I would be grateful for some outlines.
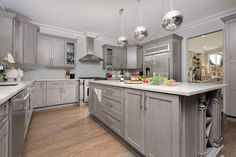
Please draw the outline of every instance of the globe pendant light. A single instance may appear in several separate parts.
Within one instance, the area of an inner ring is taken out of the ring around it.
[[[163,18],[162,21],[162,26],[165,30],[170,31],[174,31],[180,27],[183,22],[183,16],[181,12],[177,10],[174,10],[173,8],[173,4],[172,0],[170,0],[171,4],[171,11],[167,12]]]
[[[139,26],[137,26],[134,30],[134,38],[138,40],[139,41],[141,41],[145,39],[148,35],[148,31],[147,31],[146,27],[142,26],[141,23],[141,0],[138,0],[139,4]]]
[[[127,38],[123,35],[123,23],[122,14],[124,10],[122,7],[119,11],[120,21],[121,30],[121,34],[118,38],[117,40],[117,44],[122,47],[123,47],[127,46],[128,42]]]

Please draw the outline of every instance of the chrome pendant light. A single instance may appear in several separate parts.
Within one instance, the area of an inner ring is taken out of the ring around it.
[[[172,0],[170,0],[171,6],[171,11],[167,12],[163,18],[162,21],[162,26],[165,30],[170,31],[174,31],[180,27],[182,25],[183,21],[183,16],[181,12],[177,10],[174,10],[173,8],[173,4]]]
[[[138,40],[138,41],[142,41],[143,40],[148,36],[148,32],[146,28],[147,27],[142,26],[141,23],[141,0],[138,0],[139,4],[139,26],[136,27],[134,31],[134,38]]]
[[[122,14],[124,10],[122,7],[119,11],[120,21],[121,30],[121,34],[118,38],[117,40],[117,44],[122,47],[123,47],[127,46],[128,42],[127,38],[123,35],[123,23]]]

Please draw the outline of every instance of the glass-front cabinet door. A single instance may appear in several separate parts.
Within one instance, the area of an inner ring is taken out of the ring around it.
[[[65,41],[65,64],[68,66],[75,66],[75,50],[76,52],[75,45],[75,41]]]

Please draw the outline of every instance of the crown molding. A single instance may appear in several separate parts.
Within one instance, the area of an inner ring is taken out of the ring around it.
[[[88,32],[89,31],[84,32],[76,31],[69,29],[67,29],[59,27],[48,25],[40,23],[35,22],[31,21],[35,24],[39,26],[41,30],[45,30],[51,32],[49,31],[56,32],[57,32],[61,34],[65,35],[65,37],[75,38],[76,39],[80,37],[86,37],[86,35],[93,35],[97,37],[97,39],[103,40],[103,42],[113,44],[114,44],[117,42],[113,39],[101,36],[97,35],[99,34]],[[55,35],[54,32],[53,34]],[[45,33],[44,31],[43,33]]]
[[[177,30],[173,32],[169,32],[167,31],[153,36],[142,42],[142,44],[147,43],[145,42],[151,41],[158,38],[171,34],[176,33],[174,34],[178,34],[179,31],[183,31],[192,27],[196,27],[201,25],[204,24],[214,21],[223,19],[223,18],[231,15],[236,14],[236,8],[235,8],[228,10],[215,14],[211,16],[209,16],[205,18],[203,18],[197,21],[184,25]]]

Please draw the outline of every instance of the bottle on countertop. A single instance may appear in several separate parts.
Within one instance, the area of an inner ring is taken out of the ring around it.
[[[120,74],[120,82],[124,82],[124,73],[123,69],[121,69]]]

